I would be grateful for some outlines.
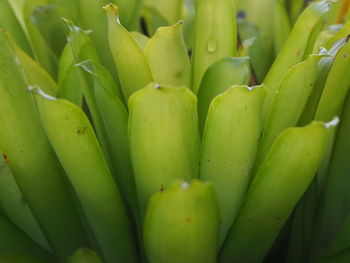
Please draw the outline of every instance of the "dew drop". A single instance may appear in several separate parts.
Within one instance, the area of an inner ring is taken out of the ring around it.
[[[185,190],[189,189],[190,185],[188,182],[183,182],[181,183],[181,187],[184,191]]]
[[[215,40],[211,39],[207,42],[207,50],[211,53],[215,52],[215,51],[217,48],[217,44]]]

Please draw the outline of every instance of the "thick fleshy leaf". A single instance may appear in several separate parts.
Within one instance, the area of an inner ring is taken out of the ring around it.
[[[32,239],[38,243],[42,247],[51,252],[51,248],[46,239],[42,231],[29,207],[14,178],[6,162],[3,158],[0,158],[0,206],[1,212],[15,224]]]
[[[260,136],[263,125],[262,117],[261,113],[265,96],[265,89],[260,86],[251,88],[247,86],[234,86],[215,98],[211,104],[208,115],[203,137],[199,175],[202,180],[212,182],[215,188],[219,204],[221,217],[220,236],[220,246],[223,242],[227,233],[233,222],[244,199],[247,188],[250,181],[250,175],[254,162]]]
[[[4,29],[10,32],[10,33],[12,37],[25,52],[31,55],[32,55],[30,44],[25,33],[12,8],[10,2],[14,2],[12,1],[6,0],[2,0],[0,3],[1,16],[0,17],[0,28]]]
[[[195,40],[193,52],[192,71],[192,88],[196,94],[197,93],[201,83],[204,74],[208,68],[210,66],[215,62],[226,57],[234,57],[237,48],[236,11],[232,0],[196,0],[195,3],[196,10],[195,21]]]
[[[32,91],[38,94],[36,97],[42,123],[46,133],[62,165],[65,170],[85,214],[90,227],[94,234],[106,262],[110,263],[119,261],[130,262],[137,262],[137,253],[134,246],[132,234],[126,213],[117,187],[110,172],[92,127],[87,118],[81,109],[75,105],[65,100],[56,99],[45,94],[37,88],[33,88]]]
[[[181,19],[183,19],[182,15],[182,11],[184,3],[184,1],[182,0],[144,0],[143,2],[144,6],[151,8],[153,8],[158,11],[158,13],[163,15],[167,22],[167,26],[175,23]]]
[[[138,217],[138,208],[135,183],[131,163],[129,149],[127,132],[128,114],[125,106],[121,100],[121,96],[112,79],[102,67],[102,66],[90,60],[78,64],[86,71],[89,72],[94,79],[94,92],[97,106],[101,115],[106,132],[109,145],[114,146],[109,148],[113,162],[115,173],[112,174],[120,187],[119,188],[124,199],[136,218]]]
[[[297,20],[304,9],[306,4],[305,1],[306,0],[287,0],[287,6],[289,11],[289,15],[292,23],[293,25]]]
[[[258,154],[256,162],[256,170],[259,167],[270,147],[278,135],[284,130],[290,127],[296,126],[302,114],[309,97],[313,90],[317,75],[317,66],[320,59],[326,54],[322,54],[318,55],[310,55],[308,59],[303,62],[298,64],[289,70],[285,75],[282,80],[269,112],[267,115],[262,136],[260,141]]]
[[[90,73],[86,73],[84,69],[80,69],[80,80],[82,91],[92,117],[93,126],[96,131],[97,136],[102,149],[110,169],[114,172],[114,167],[113,162],[111,158],[110,148],[111,146],[108,142],[106,131],[104,126],[101,114],[98,109],[94,91],[94,80]],[[70,44],[71,50],[74,56],[75,63],[79,66],[78,62],[79,63],[89,59],[93,61],[97,64],[99,63],[99,58],[97,54],[96,50],[89,36],[90,31],[85,31],[80,28],[76,26],[70,21],[66,20],[66,22],[69,28],[68,43]],[[108,80],[114,83],[114,80],[109,76]],[[108,75],[105,70],[102,70]]]
[[[35,243],[25,234],[1,214],[0,215],[0,254],[3,255],[24,255],[33,258],[33,263],[36,262],[49,262],[51,263],[58,262],[55,257],[43,249]],[[16,263],[16,260],[12,262],[11,257],[6,258],[9,261],[6,261],[0,257],[0,262],[11,262]],[[32,262],[30,261],[17,261],[20,262]],[[38,261],[34,261],[35,259]]]
[[[24,74],[20,67],[20,62],[16,55],[15,50],[7,33],[0,31],[0,95],[1,99],[0,108],[0,143],[2,152],[7,160],[9,167],[17,182],[34,215],[54,250],[62,259],[69,255],[72,251],[87,244],[83,230],[72,200],[66,187],[64,171],[60,165],[40,123],[37,109],[31,94],[25,89],[29,86],[25,79]]]
[[[172,26],[158,28],[154,36],[149,40],[145,49],[145,54],[150,66],[154,81],[159,84],[164,85],[168,85],[177,87],[182,86],[190,87],[190,61],[187,53],[187,49],[183,38],[182,27],[183,21],[180,21]]]
[[[322,244],[326,244],[339,228],[350,211],[350,198],[347,186],[349,182],[349,170],[350,168],[348,160],[350,152],[350,141],[348,136],[350,127],[350,96],[348,95],[341,117],[341,121],[338,129],[334,143],[334,147],[327,172],[327,181],[323,195],[322,205],[320,211],[319,218],[320,234],[317,238],[321,240]],[[350,247],[350,241],[347,246]],[[338,250],[339,251],[345,247],[343,247]]]
[[[170,184],[176,179],[189,180],[197,176],[199,160],[199,142],[196,99],[194,94],[187,88],[177,88],[150,84],[150,85],[134,94],[129,101],[129,137],[131,156],[135,177],[137,191],[141,212],[141,216],[144,216],[148,201],[152,194],[167,189]]]
[[[118,8],[111,4],[104,7],[108,20],[108,30],[109,42],[117,69],[123,95],[125,100],[127,101],[130,95],[136,91],[144,87],[153,81],[152,74],[146,58],[142,50],[135,41],[127,30],[122,26],[117,18],[118,14]]]
[[[314,120],[318,105],[324,89],[327,78],[333,64],[336,55],[341,47],[345,45],[346,43],[345,39],[340,39],[342,40],[337,41],[327,53],[329,56],[322,58],[319,63],[318,68],[317,78],[312,92],[305,107],[302,115],[299,122],[300,125],[306,125]]]
[[[291,26],[288,15],[285,0],[276,0],[278,1],[274,1],[273,9],[273,28],[274,48],[275,56],[277,56],[283,46],[289,35],[290,34]]]
[[[338,228],[335,234],[332,235],[332,239],[328,242],[327,246],[325,246],[321,252],[321,258],[330,258],[335,257],[336,254],[340,254],[343,252],[345,252],[350,249],[350,240],[349,236],[350,232],[350,217],[348,213],[347,215],[340,226]],[[334,260],[329,262],[342,262],[344,261],[337,261]],[[348,254],[346,258],[348,258],[350,254],[346,253]],[[327,259],[326,262],[328,262]]]
[[[266,116],[270,109],[277,92],[276,92],[280,84],[285,73],[292,67],[303,60],[303,59],[309,55],[307,52],[308,48],[314,46],[313,37],[320,30],[319,26],[322,19],[329,9],[330,5],[330,1],[324,0],[311,4],[303,13],[294,26],[289,36],[263,82],[268,90],[265,104],[264,115]],[[306,27],[309,30],[305,30]]]
[[[350,249],[347,249],[343,251],[329,257],[319,262],[320,263],[348,263],[350,259]]]
[[[57,93],[57,85],[53,79],[51,77],[46,71],[44,68],[43,68],[28,55],[23,51],[15,46],[16,55],[17,55],[20,62],[21,62],[21,66],[24,72],[29,85],[39,85],[44,87],[43,90],[54,97]]]
[[[20,11],[23,18],[25,30],[28,34],[30,42],[34,55],[36,61],[54,78],[56,78],[57,68],[58,62],[58,58],[51,47],[47,45],[47,43],[44,38],[41,34],[39,29],[34,23],[32,19],[32,15],[35,9],[41,6],[48,4],[50,0],[28,0],[23,2]]]
[[[147,45],[148,41],[149,41],[149,37],[148,37],[145,35],[141,33],[136,31],[134,31],[130,32],[131,35],[135,41],[143,51]]]
[[[88,249],[83,248],[78,250],[67,259],[67,263],[103,263],[103,262],[95,251]]]
[[[263,260],[273,243],[278,234],[296,205],[310,184],[322,160],[328,146],[331,134],[333,123],[314,122],[308,126],[300,128],[290,128],[281,133],[272,146],[258,172],[250,187],[242,207],[230,231],[227,239],[220,253],[220,262],[236,262],[255,263]]]
[[[207,117],[207,114],[210,104],[215,97],[220,94],[224,92],[232,86],[235,85],[247,85],[249,81],[249,72],[248,58],[224,58],[210,66],[204,75],[201,84],[198,94],[198,108],[199,124],[200,132],[202,135]]]
[[[71,48],[68,42],[61,55],[58,70],[58,92],[57,96],[60,98],[66,99],[74,103],[80,107],[82,107],[83,99],[83,89],[84,88],[80,87],[86,83],[81,80],[81,76],[79,70],[75,65],[75,59]]]
[[[247,38],[256,37],[256,41],[252,47],[252,51],[250,53],[253,68],[259,82],[261,82],[268,71],[274,59],[274,42],[279,36],[274,34],[275,28],[276,26],[280,26],[283,24],[275,24],[277,18],[275,12],[275,6],[279,0],[240,0],[237,10],[239,15],[237,19],[242,20],[238,23],[241,24],[238,28],[239,33],[243,40]],[[242,23],[250,26],[248,27],[242,27]],[[265,54],[262,60],[261,54]]]
[[[343,25],[339,31],[335,34],[333,38],[331,38],[325,46],[325,48],[330,49],[337,41],[348,37],[350,28],[350,21],[347,22],[347,23]]]
[[[110,46],[108,40],[108,22],[102,7],[109,2],[106,0],[74,0],[78,2],[78,6],[80,15],[79,21],[75,21],[77,22],[79,27],[87,30],[91,30],[90,36],[101,60],[101,64],[108,69],[110,73],[117,82],[118,79],[117,73],[113,59],[112,53],[114,48]],[[133,0],[127,0],[130,3],[135,1]],[[125,0],[113,0],[116,1],[120,1],[125,2]],[[85,59],[93,59],[89,57]]]
[[[144,0],[112,0],[111,2],[118,6],[120,9],[120,16],[121,22],[125,25],[128,30],[134,30],[138,29],[138,22],[140,9],[143,4]]]
[[[161,263],[165,262],[172,263],[215,263],[217,246],[219,223],[219,210],[215,194],[212,185],[198,181],[194,181],[190,183],[179,181],[170,186],[167,190],[153,195],[150,201],[145,219],[144,230],[144,240],[147,257],[151,263]]]
[[[318,105],[315,117],[316,120],[327,121],[331,120],[333,118],[331,116],[339,115],[341,112],[347,95],[350,87],[350,77],[348,73],[348,70],[350,66],[350,42],[349,39],[344,46],[340,48],[335,58],[331,69],[328,75],[323,92]]]
[[[151,7],[143,6],[141,10],[141,26],[142,32],[148,36],[152,36],[156,31],[159,27],[169,26],[169,25],[165,18],[156,9]]]
[[[66,43],[66,39],[65,37],[68,31],[62,18],[62,17],[69,18],[67,12],[62,7],[51,4],[40,6],[33,11],[33,13],[31,16],[31,20],[38,29],[46,44],[50,47],[57,57],[59,57]]]

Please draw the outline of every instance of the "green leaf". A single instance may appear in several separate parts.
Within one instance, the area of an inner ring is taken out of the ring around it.
[[[284,130],[290,127],[296,126],[302,114],[309,97],[313,90],[317,75],[317,66],[321,58],[327,55],[322,53],[318,55],[311,55],[304,61],[291,68],[285,75],[282,80],[269,112],[267,115],[262,136],[260,141],[258,154],[256,162],[256,170],[259,167],[270,147],[278,135]]]
[[[198,97],[198,108],[199,124],[200,132],[202,135],[204,128],[205,124],[209,107],[213,99],[218,95],[224,92],[234,85],[247,85],[249,81],[249,72],[248,58],[226,58],[222,59],[210,66],[204,75],[201,84],[197,97]]]
[[[333,116],[338,115],[341,113],[344,103],[350,87],[350,77],[348,73],[348,70],[350,66],[350,41],[348,41],[344,46],[340,48],[335,58],[331,69],[328,75],[323,92],[318,105],[315,117],[316,120],[327,121],[331,120]]]
[[[343,252],[347,252],[347,256],[343,259],[349,258],[349,254],[348,251],[350,248],[350,241],[349,237],[350,231],[350,214],[347,214],[347,215],[340,226],[338,228],[336,232],[332,236],[332,238],[328,244],[324,247],[322,251],[321,258],[327,258],[325,262],[342,262],[344,261],[335,261],[335,259],[339,259],[337,254],[341,255]]]
[[[48,263],[48,261],[43,261],[36,258],[31,257],[22,255],[14,254],[1,254],[0,257],[0,263],[9,263],[7,262],[16,263]]]
[[[152,73],[155,82],[164,85],[168,85],[177,87],[180,86],[184,86],[189,87],[190,83],[190,61],[187,53],[187,49],[183,37],[182,27],[183,21],[180,21],[172,26],[158,28],[154,36],[149,40],[145,49],[145,54],[150,66]]]
[[[3,158],[0,158],[0,206],[1,212],[15,224],[32,239],[36,242],[42,247],[49,251],[52,250],[48,242],[29,207],[27,202],[24,197],[15,180],[6,162]]]
[[[146,215],[144,227],[144,240],[147,257],[151,263],[161,263],[165,262],[172,263],[212,263],[216,262],[216,252],[219,224],[219,210],[213,187],[209,184],[198,181],[194,181],[190,183],[178,181],[176,182],[163,192],[155,194],[151,198]]]
[[[150,68],[143,52],[127,30],[121,25],[117,18],[118,16],[118,8],[110,3],[104,9],[108,18],[108,28],[109,41],[115,63],[117,67],[119,79],[120,79],[121,89],[125,100],[128,100],[129,96],[136,91],[144,87],[153,80]]]
[[[322,160],[328,146],[330,139],[332,126],[338,122],[336,120],[330,123],[314,122],[306,127],[298,128],[290,128],[281,133],[273,144],[250,187],[243,205],[230,231],[227,239],[220,253],[220,262],[240,262],[251,263],[262,262],[278,234],[296,205],[310,184]]]
[[[196,94],[197,93],[204,74],[209,67],[215,62],[226,57],[231,57],[235,55],[237,46],[236,15],[236,11],[232,0],[196,0],[195,3],[196,10],[195,21],[195,40],[193,52],[192,71],[192,88]]]
[[[136,185],[141,213],[141,217],[144,216],[148,201],[152,194],[167,189],[170,184],[176,179],[189,180],[197,176],[199,159],[199,142],[196,99],[194,94],[187,88],[176,88],[151,84],[130,97],[129,104],[130,115],[129,116],[129,137],[131,157],[135,175]]]
[[[150,8],[154,8],[158,13],[163,15],[167,22],[167,26],[175,23],[181,19],[183,19],[182,14],[182,9],[184,4],[182,0],[145,0],[143,1],[143,5]]]
[[[79,3],[78,1],[64,0],[50,0],[50,4],[51,4],[55,5],[59,10],[64,9],[67,15],[66,18],[71,19],[75,21],[79,21],[80,20]]]
[[[53,255],[49,253],[43,249],[35,243],[26,235],[13,224],[9,221],[1,214],[0,215],[0,262],[11,262],[15,263],[20,262],[31,262],[35,263],[46,262],[58,262]],[[5,256],[3,255],[12,255],[18,255],[32,257],[34,261],[17,261],[21,256],[14,257],[14,261],[10,256],[6,256],[9,261],[5,261]]]
[[[314,244],[314,233],[316,224],[314,223],[318,221],[318,216],[317,212],[319,205],[319,195],[317,187],[317,182],[318,181],[314,180],[299,202],[294,210],[292,219],[290,219],[291,223],[290,234],[288,238],[288,247],[286,257],[286,263],[302,262],[305,260],[309,260],[311,252],[310,253],[311,249]]]
[[[90,60],[79,63],[79,65],[86,71],[89,72],[94,79],[94,92],[97,106],[101,115],[109,145],[111,145],[110,150],[111,157],[113,161],[114,171],[113,175],[117,183],[120,187],[121,194],[124,199],[136,218],[138,217],[138,207],[135,182],[131,164],[128,141],[127,132],[128,114],[126,109],[120,98],[121,94],[117,92],[116,85],[112,82],[113,80],[102,67],[102,66]]]
[[[109,144],[105,128],[103,122],[101,114],[99,111],[96,100],[94,90],[94,80],[90,73],[86,73],[84,69],[80,69],[80,80],[82,91],[92,117],[94,127],[96,131],[98,139],[110,169],[114,172],[114,167],[113,162],[111,158],[111,145]],[[66,22],[69,28],[68,42],[69,42],[72,52],[74,56],[75,63],[79,63],[88,59],[94,60],[97,65],[99,63],[99,59],[97,53],[91,40],[89,37],[89,31],[85,31],[80,28],[76,26],[70,21],[66,20]],[[114,82],[113,80],[106,71],[101,69],[107,77],[107,81]],[[99,68],[103,68],[100,65]]]
[[[1,0],[0,3],[1,16],[0,17],[0,28],[7,30],[8,30],[13,38],[24,51],[31,55],[32,55],[32,53],[30,45],[26,35],[12,8],[10,3],[15,1]]]
[[[89,249],[84,248],[77,250],[75,253],[68,258],[67,263],[103,263],[103,262],[95,251]]]
[[[83,101],[83,90],[82,85],[86,85],[84,81],[82,81],[80,73],[79,68],[75,66],[75,59],[71,48],[69,43],[67,43],[61,55],[58,70],[58,92],[57,96],[60,98],[66,99],[74,103],[80,107],[82,107]]]
[[[64,171],[60,165],[40,123],[37,109],[31,94],[26,91],[28,85],[26,81],[13,45],[7,33],[0,31],[0,95],[1,99],[0,108],[0,143],[2,152],[7,158],[9,167],[41,228],[58,256],[63,259],[73,251],[79,247],[87,244],[83,230],[72,200],[66,187]]]
[[[238,11],[240,15],[238,19],[240,36],[244,39],[254,37],[256,37],[256,41],[252,47],[252,50],[250,54],[253,67],[258,80],[260,82],[264,79],[274,59],[274,42],[279,36],[275,34],[275,26],[281,26],[281,24],[275,24],[277,17],[275,13],[275,6],[279,0],[240,0]],[[261,54],[265,54],[262,59]]]
[[[274,1],[273,19],[273,32],[274,48],[275,56],[277,56],[283,46],[289,35],[291,30],[291,27],[289,19],[287,12],[286,1],[284,0],[276,0],[278,1]]]
[[[44,68],[43,68],[29,56],[23,51],[15,46],[16,55],[17,55],[22,67],[29,85],[40,85],[44,87],[43,90],[54,97],[57,93],[57,85],[56,83],[46,71]]]
[[[319,101],[322,95],[327,78],[333,64],[334,59],[340,48],[346,44],[345,38],[337,41],[328,52],[329,58],[328,56],[321,59],[318,65],[318,69],[317,78],[312,92],[305,107],[302,115],[299,122],[300,125],[306,125],[314,120]]]
[[[101,64],[108,69],[110,73],[117,82],[118,79],[117,73],[113,59],[112,52],[114,48],[113,46],[110,47],[108,40],[108,21],[102,9],[103,5],[107,4],[109,2],[106,0],[76,0],[78,3],[78,8],[80,15],[80,19],[73,22],[79,23],[78,25],[84,29],[91,30],[90,36],[101,60]],[[84,59],[92,59],[92,57],[88,57]],[[134,0],[128,0],[128,2],[132,2]],[[116,1],[122,1],[120,0],[113,0]]]
[[[26,0],[21,7],[21,11],[25,27],[25,31],[28,32],[29,37],[35,59],[39,64],[45,68],[48,73],[54,78],[56,77],[58,61],[58,57],[51,48],[47,44],[45,40],[41,34],[37,26],[33,23],[32,16],[34,10],[40,6],[48,4],[48,0]]]
[[[306,4],[305,1],[306,0],[287,0],[288,4],[289,15],[292,23],[293,24],[295,23],[304,9]]]
[[[114,0],[110,2],[112,2],[120,8],[120,18],[123,25],[125,25],[128,30],[137,30],[138,28],[138,22],[140,9],[143,4],[143,0]]]
[[[140,13],[141,19],[141,23],[142,31],[148,36],[152,36],[156,31],[159,27],[169,26],[170,25],[162,15],[162,14],[158,12],[155,8],[151,7],[143,6],[141,10],[141,15]]]
[[[327,48],[331,48],[334,44],[335,42],[344,38],[348,37],[348,35],[350,28],[350,21],[347,22],[347,23],[343,25],[339,31],[335,34],[333,38],[329,40],[325,47]]]
[[[278,56],[269,71],[268,74],[263,82],[268,90],[265,104],[264,113],[265,117],[271,107],[279,86],[285,73],[292,67],[303,60],[303,58],[309,55],[307,52],[309,46],[313,46],[313,36],[317,31],[319,23],[330,8],[330,4],[328,0],[323,0],[312,4],[307,8],[299,18],[282,48]]]
[[[139,46],[142,50],[144,50],[149,40],[149,38],[145,35],[136,31],[133,31],[129,33],[131,34],[131,35],[135,41]]]
[[[113,96],[117,97],[119,99],[118,100],[122,101],[122,96],[120,92],[120,87],[116,84],[114,80],[107,70],[100,64],[99,63],[89,59],[90,60],[83,61],[78,64],[74,65],[81,68],[91,76],[94,81],[94,90],[96,90],[96,84],[100,84],[107,91]]]
[[[252,23],[248,21],[245,17],[241,18],[238,15],[237,23],[238,31],[240,39],[242,43],[242,48],[246,53],[242,55],[242,56],[246,56],[250,57],[251,64],[253,76],[256,80],[256,82],[261,83],[265,76],[267,71],[265,63],[272,63],[268,60],[264,60],[260,59],[260,54],[262,54],[263,43],[261,33],[258,27]],[[241,56],[241,54],[241,50],[238,49],[237,56]]]
[[[65,100],[60,99],[56,99],[45,94],[37,88],[33,88],[32,91],[38,94],[36,97],[42,123],[46,133],[59,159],[63,166],[72,185],[85,214],[89,224],[94,233],[106,262],[115,262],[119,261],[128,262],[137,262],[137,256],[129,223],[116,185],[110,172],[92,127],[84,113],[79,107]]]
[[[342,120],[337,131],[334,143],[334,146],[327,174],[327,181],[323,195],[322,204],[319,216],[320,236],[317,237],[319,238],[323,244],[330,240],[330,239],[336,232],[350,211],[349,204],[350,206],[350,198],[347,184],[350,183],[348,174],[350,168],[348,160],[348,157],[350,153],[350,142],[348,137],[350,126],[350,97],[348,94],[344,109],[341,116]],[[348,245],[350,248],[350,241]]]
[[[48,47],[50,47],[57,57],[59,57],[66,43],[67,28],[61,17],[70,18],[66,10],[59,6],[51,4],[41,6],[37,7],[33,12],[31,16],[31,20],[38,29],[40,33]]]
[[[350,249],[347,249],[343,251],[329,257],[324,260],[319,262],[320,263],[345,263],[349,262],[350,258]]]
[[[261,86],[251,88],[247,86],[234,86],[212,100],[210,107],[204,132],[201,153],[201,158],[199,174],[202,180],[212,182],[215,188],[219,203],[221,218],[219,246],[223,243],[227,233],[233,222],[244,199],[247,188],[250,181],[250,174],[253,167],[255,157],[258,145],[258,142],[263,125],[261,112],[263,105],[265,94],[265,89]]]

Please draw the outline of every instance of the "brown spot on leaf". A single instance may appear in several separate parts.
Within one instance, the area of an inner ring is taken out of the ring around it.
[[[3,157],[6,163],[8,163],[8,158],[6,154],[3,154]]]
[[[87,127],[82,127],[77,129],[77,133],[78,135],[82,135],[86,133]]]
[[[189,217],[188,216],[185,220],[186,223],[191,223],[192,221],[193,220]]]
[[[160,190],[160,192],[163,192],[164,191],[164,187],[165,186],[161,185]]]

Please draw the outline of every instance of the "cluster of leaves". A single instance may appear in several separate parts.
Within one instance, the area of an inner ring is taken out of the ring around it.
[[[350,261],[350,208],[348,186],[350,141],[347,137],[350,127],[350,81],[349,0],[332,1],[272,0],[116,0],[109,3],[99,0],[0,0],[0,80],[0,151],[3,157],[0,163],[0,262],[114,262],[188,263],[205,262],[308,262],[337,263]]]

